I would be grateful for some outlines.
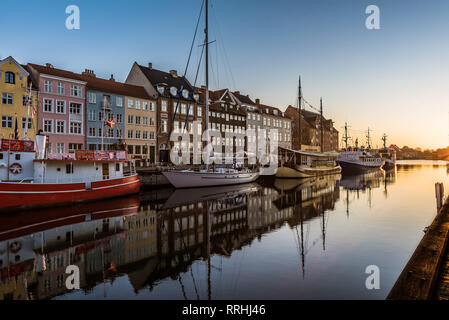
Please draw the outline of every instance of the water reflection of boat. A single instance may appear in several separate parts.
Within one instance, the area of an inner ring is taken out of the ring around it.
[[[19,213],[12,215],[0,215],[0,241],[14,237],[17,237],[43,231],[53,228],[89,221],[104,219],[113,217],[129,215],[137,213],[139,207],[140,199],[139,195],[135,195],[130,197],[112,199],[108,201],[100,201],[76,205],[69,208],[65,207],[35,210],[31,213],[28,211]]]
[[[177,207],[188,204],[211,200],[223,198],[232,198],[240,194],[246,194],[254,192],[260,189],[260,185],[256,183],[248,183],[248,184],[221,186],[209,188],[198,188],[180,189],[176,189],[172,195],[168,199],[165,203],[162,209],[167,209]]]
[[[379,188],[384,175],[383,171],[377,170],[357,175],[344,175],[340,181],[340,185],[346,190],[364,190],[368,188]]]

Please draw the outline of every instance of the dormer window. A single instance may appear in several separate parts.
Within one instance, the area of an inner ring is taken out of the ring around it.
[[[182,95],[185,99],[188,99],[189,98],[189,94],[188,90],[184,89],[183,88]]]
[[[199,94],[194,94],[193,96],[196,101],[200,100],[199,99]]]
[[[176,96],[178,91],[177,91],[176,87],[171,87],[170,90],[170,94],[174,97]]]
[[[5,75],[5,83],[14,84],[15,84],[15,74],[11,72],[6,72]]]
[[[164,93],[164,87],[162,86],[157,86],[157,90],[162,96]]]

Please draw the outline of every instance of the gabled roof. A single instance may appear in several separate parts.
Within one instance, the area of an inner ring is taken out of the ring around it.
[[[248,95],[247,96],[243,95],[238,92],[231,92],[232,95],[236,98],[237,98],[238,102],[240,102],[239,104],[256,105],[256,103],[250,99]]]
[[[283,112],[279,109],[278,108],[262,104],[258,104],[257,106],[262,113],[263,114],[270,114],[268,115],[279,117],[285,118],[283,116]],[[267,112],[268,109],[268,113]],[[276,113],[277,111],[277,115]]]
[[[88,89],[109,93],[151,100],[151,98],[146,92],[144,88],[140,86],[136,86],[115,81],[116,80],[110,80],[99,78],[95,76],[80,74],[65,70],[59,69],[52,67],[48,66],[44,66],[33,64],[28,65],[40,73],[59,77],[64,78],[85,82]]]
[[[20,64],[11,56],[8,57],[2,60],[0,60],[0,65],[2,65],[8,62],[13,62],[20,70],[20,71],[24,73],[24,75],[28,76],[29,74],[29,72]]]
[[[159,84],[165,83],[169,87],[175,87],[179,90],[181,88],[183,76],[179,76],[173,77],[170,73],[155,69],[146,67],[141,65],[138,65],[141,70],[150,82],[155,86]],[[184,84],[184,89],[187,89],[189,91],[193,91],[193,87],[187,79],[185,79]]]

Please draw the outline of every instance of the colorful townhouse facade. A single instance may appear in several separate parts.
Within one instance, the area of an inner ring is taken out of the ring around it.
[[[37,118],[36,110],[38,103],[37,99],[38,95],[36,86],[25,67],[18,63],[13,57],[10,56],[0,61],[0,116],[1,120],[0,133],[0,138],[5,139],[25,139],[25,129],[27,126],[26,139],[34,141],[37,125]],[[16,135],[16,122],[17,124],[17,138]]]
[[[156,137],[157,144],[156,159],[156,163],[168,163],[169,159],[169,147],[176,145],[169,138],[170,133],[180,131],[185,127],[190,136],[190,150],[193,151],[193,130],[204,131],[204,104],[199,93],[195,92],[194,88],[187,79],[183,80],[183,77],[178,75],[176,70],[170,70],[170,72],[165,72],[160,70],[154,69],[151,62],[147,66],[143,66],[135,62],[131,68],[125,83],[139,86],[143,86],[151,99],[157,100],[156,116],[157,114],[156,129],[157,134]],[[194,128],[194,121],[197,121],[201,127]]]
[[[136,166],[149,166],[155,163],[157,146],[156,141],[156,134],[157,136],[156,125],[157,117],[156,112],[157,100],[150,99],[150,98],[142,87],[139,87],[141,92],[138,96],[125,96],[125,142],[128,158],[135,160]],[[135,87],[130,85],[126,85],[130,87]]]
[[[35,64],[28,64],[27,67],[34,82],[38,84],[39,94],[37,114],[38,116],[38,124],[37,129],[49,137],[47,148],[49,153],[73,153],[77,150],[85,149],[85,142],[86,82],[81,80],[76,73],[55,68],[50,63],[44,66]]]

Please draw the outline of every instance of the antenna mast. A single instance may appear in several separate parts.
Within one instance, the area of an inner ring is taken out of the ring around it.
[[[349,141],[348,132],[348,127],[346,121],[345,123],[345,128],[344,126],[345,131],[344,138],[343,136],[343,140],[345,143],[345,149],[349,148],[348,147],[348,139]]]
[[[385,150],[386,148],[387,136],[384,132],[383,138],[382,136],[383,146]]]
[[[370,137],[370,130],[368,126],[367,137],[366,135],[367,141],[367,149],[371,149],[370,140],[371,142]]]
[[[320,99],[320,122],[321,144],[321,152],[324,152],[324,148],[323,125],[323,111],[322,100],[322,96]]]

